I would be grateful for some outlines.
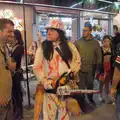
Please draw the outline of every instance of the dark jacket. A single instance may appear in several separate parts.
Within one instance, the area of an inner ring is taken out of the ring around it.
[[[80,54],[81,58],[82,65],[81,66],[81,71],[84,72],[88,72],[92,70],[93,70],[93,66],[96,65],[101,64],[102,60],[102,55],[100,46],[97,40],[94,40],[96,39],[92,37],[90,40],[86,40],[85,38],[81,38],[80,40],[76,41],[76,42],[75,44]]]
[[[117,56],[118,49],[117,51],[118,46],[120,43],[120,33],[117,33],[115,37],[113,37],[112,44],[114,50],[116,54],[116,58]]]

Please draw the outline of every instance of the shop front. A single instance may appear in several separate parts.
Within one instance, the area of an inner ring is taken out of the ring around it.
[[[26,34],[27,46],[29,49],[29,45],[30,47],[32,41],[37,41],[37,33],[40,31],[42,34],[43,39],[45,39],[46,35],[46,31],[45,31],[44,27],[48,22],[51,19],[60,19],[64,22],[65,26],[66,35],[69,39],[74,41],[75,40],[79,39],[82,35],[82,30],[84,26],[85,22],[89,21],[94,27],[94,25],[98,25],[102,27],[105,34],[107,34],[112,35],[113,29],[112,31],[113,21],[114,14],[111,13],[94,11],[83,9],[76,9],[64,7],[57,7],[48,5],[34,4],[27,3],[26,5],[25,3],[26,28]],[[19,29],[22,33],[23,37],[24,35],[24,25],[23,8],[22,4],[18,3],[1,2],[0,3],[0,18],[4,17],[10,19],[14,21],[15,25],[15,29]]]
[[[113,18],[115,14],[103,12],[93,11],[85,9],[74,8],[76,9],[66,7],[54,6],[37,4],[27,3],[25,3],[25,17],[24,19],[23,9],[23,5],[22,3],[2,2],[0,0],[0,18],[7,18],[13,20],[13,21],[15,24],[15,29],[19,29],[21,32],[23,36],[23,40],[24,38],[24,21],[25,19],[26,31],[26,35],[27,47],[28,49],[32,42],[33,40],[36,41],[37,41],[37,33],[40,31],[42,34],[42,38],[43,36],[45,40],[46,35],[46,31],[45,31],[44,27],[48,22],[51,19],[60,19],[65,23],[65,29],[66,33],[71,40],[74,41],[82,37],[82,32],[85,22],[90,21],[88,22],[93,22],[96,24],[102,24],[101,21],[107,21],[107,23],[103,23],[107,25],[107,34],[111,35],[112,34],[113,22]],[[27,79],[27,86],[29,86],[29,82],[28,79],[31,79],[29,78],[25,78]],[[29,104],[30,102],[30,97],[28,92]],[[95,13],[97,14],[90,15],[88,13]],[[102,17],[95,16],[101,14]],[[103,16],[107,16],[107,18],[103,18]],[[28,65],[26,61],[26,69]],[[26,70],[26,74],[28,75],[28,73]],[[29,88],[28,91],[29,93]],[[91,19],[93,18],[93,20]],[[67,31],[68,29],[68,33]],[[27,61],[27,59],[25,60]],[[88,14],[85,14],[86,13]],[[92,15],[92,18],[91,17]]]
[[[103,33],[103,35],[113,35],[113,19],[117,14],[112,13],[108,12],[96,11],[85,9],[73,8],[61,7],[57,6],[41,5],[36,5],[34,6],[37,13],[37,19],[36,23],[38,24],[37,26],[41,25],[42,31],[44,36],[46,31],[43,29],[44,27],[50,19],[59,19],[63,20],[64,24],[65,24],[65,28],[66,34],[72,41],[74,41],[81,38],[82,36],[82,31],[84,26],[86,22],[88,22],[94,26],[92,27],[97,26],[98,33]],[[45,18],[42,16],[43,14],[47,16],[45,21],[40,19]],[[40,31],[40,28],[36,28],[39,30],[36,31]],[[71,36],[68,35],[71,34]],[[102,28],[102,32],[101,30]]]

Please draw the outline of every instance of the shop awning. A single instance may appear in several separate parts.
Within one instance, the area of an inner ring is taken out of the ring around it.
[[[74,16],[74,17],[79,15],[79,11],[77,10],[73,10],[61,8],[47,7],[47,10],[46,7],[43,7],[35,6],[35,9],[37,13],[43,13],[41,12],[47,13],[51,13],[51,14],[55,13],[61,15]]]

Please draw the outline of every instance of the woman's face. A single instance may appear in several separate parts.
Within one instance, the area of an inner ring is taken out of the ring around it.
[[[110,43],[110,39],[107,38],[103,40],[103,46],[108,47],[109,47],[111,42]]]
[[[58,34],[57,30],[53,29],[48,29],[47,32],[47,38],[49,41],[53,41],[54,42],[58,40],[59,40],[59,32]]]
[[[17,41],[15,37],[10,41],[9,40],[9,44],[13,44],[17,43]]]

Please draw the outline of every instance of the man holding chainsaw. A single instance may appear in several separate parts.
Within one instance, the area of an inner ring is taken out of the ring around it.
[[[66,100],[60,96],[57,95],[57,89],[61,87],[62,88],[63,87],[67,89],[71,89],[76,87],[75,86],[76,81],[75,77],[77,73],[80,69],[81,62],[80,60],[80,56],[76,48],[73,43],[70,42],[65,36],[64,28],[64,24],[59,20],[52,20],[46,28],[47,32],[47,40],[43,41],[37,51],[34,64],[34,71],[36,76],[38,80],[38,84],[36,94],[36,98],[35,109],[34,120],[41,120],[39,119],[46,120],[69,120],[69,115],[67,109],[68,109]],[[80,112],[79,110],[78,113]]]

